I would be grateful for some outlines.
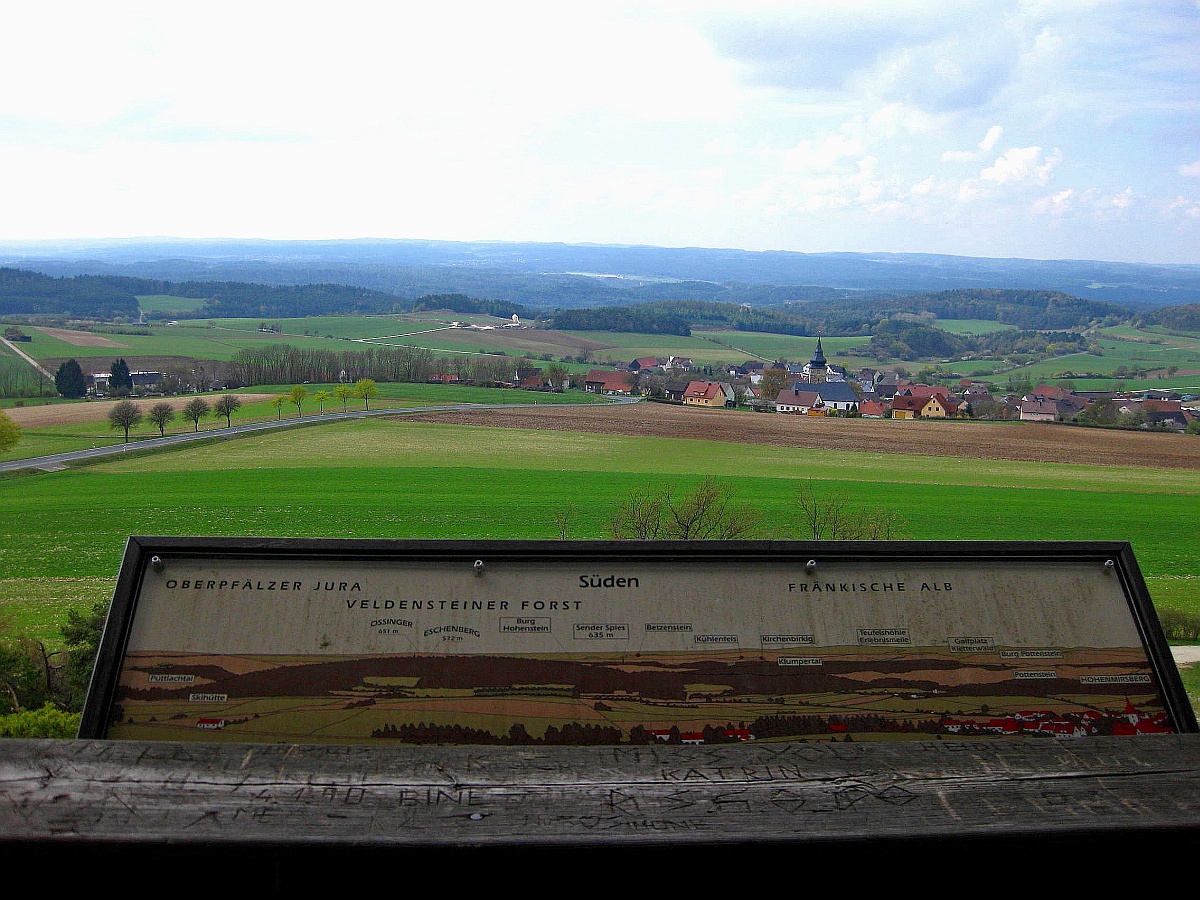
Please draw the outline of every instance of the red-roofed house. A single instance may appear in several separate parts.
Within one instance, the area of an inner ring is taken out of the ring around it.
[[[683,396],[684,404],[689,405],[724,408],[730,403],[732,396],[732,387],[727,393],[725,384],[717,382],[708,382],[692,381],[688,386]]]
[[[892,399],[892,418],[899,419],[934,418],[944,419],[958,416],[960,408],[959,402],[947,393],[942,393],[945,389],[937,388],[923,396],[917,393],[906,391],[895,395]]]
[[[585,392],[600,394],[620,394],[627,395],[632,392],[629,377],[626,373],[603,370],[592,370],[586,377],[584,383]]]

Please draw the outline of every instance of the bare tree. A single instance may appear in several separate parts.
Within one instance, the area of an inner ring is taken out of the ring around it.
[[[194,431],[198,431],[198,424],[200,420],[208,415],[210,411],[210,407],[207,401],[200,397],[194,397],[187,402],[182,411],[183,418],[193,422],[194,426]]]
[[[860,506],[839,492],[820,492],[809,479],[801,484],[796,495],[796,512],[802,537],[817,540],[890,540],[898,537],[903,523],[893,511]]]
[[[224,394],[215,401],[213,408],[214,415],[222,416],[226,418],[227,422],[227,427],[231,427],[231,415],[242,407],[242,402],[240,398],[235,395],[229,394]]]
[[[158,428],[161,437],[165,435],[165,427],[175,419],[175,413],[170,403],[166,402],[160,402],[153,405],[150,410],[147,417],[151,424]]]
[[[662,538],[663,522],[662,506],[663,500],[661,494],[648,485],[644,489],[634,489],[617,507],[610,518],[609,527],[610,536],[614,539],[626,539],[649,540]]]
[[[108,418],[111,428],[124,430],[124,442],[128,442],[130,430],[142,422],[143,416],[136,404],[129,400],[120,400],[108,412]]]
[[[572,525],[577,517],[579,512],[577,505],[573,503],[569,503],[555,512],[554,517],[555,524],[558,530],[560,539],[565,540],[569,537],[569,533]]]
[[[761,515],[749,505],[734,501],[735,489],[708,476],[691,492],[680,492],[673,483],[654,490],[651,486],[632,492],[620,503],[610,519],[609,532],[614,539],[631,539],[728,540],[754,537],[761,524]]]

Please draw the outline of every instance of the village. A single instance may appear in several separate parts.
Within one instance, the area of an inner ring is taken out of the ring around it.
[[[750,361],[724,369],[724,378],[696,378],[693,362],[686,357],[642,357],[614,370],[593,369],[582,382],[585,392],[617,396],[637,396],[684,405],[711,408],[744,408],[790,415],[909,419],[987,419],[1108,425],[1177,431],[1200,428],[1200,416],[1193,402],[1198,398],[1167,390],[1128,392],[1077,391],[1043,383],[1021,393],[997,393],[990,383],[963,378],[954,388],[911,381],[897,373],[865,368],[853,373],[826,360],[819,336],[811,359],[804,365]]]
[[[455,371],[447,367],[426,376],[414,370],[415,379],[432,383],[560,392],[571,387],[595,395],[636,398],[687,407],[748,410],[797,416],[887,419],[962,419],[1059,423],[1195,433],[1200,432],[1200,397],[1167,389],[1088,391],[1044,383],[1029,384],[1024,390],[1013,390],[1011,380],[1001,389],[991,382],[964,377],[951,385],[909,379],[907,370],[862,368],[853,372],[826,359],[819,336],[810,360],[804,364],[748,360],[736,365],[699,367],[688,356],[641,357],[625,363],[574,374],[561,362],[538,368],[530,357],[514,362],[501,355]],[[189,372],[128,371],[126,392],[114,389],[112,372],[96,371],[81,377],[87,397],[148,396],[237,389],[251,382],[194,369]],[[343,370],[339,382],[355,380]],[[115,360],[113,365],[124,368],[124,360]]]

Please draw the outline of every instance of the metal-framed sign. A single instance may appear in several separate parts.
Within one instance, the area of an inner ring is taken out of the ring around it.
[[[668,542],[368,541],[130,537],[82,719],[80,738],[318,744],[611,745],[1105,736],[1198,731],[1195,719],[1129,544],[1114,542]]]

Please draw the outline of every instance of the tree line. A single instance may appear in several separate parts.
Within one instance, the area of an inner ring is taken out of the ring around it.
[[[66,316],[104,319],[134,317],[138,316],[138,302],[133,293],[112,283],[103,276],[86,276],[52,277],[33,272],[11,268],[0,268],[0,315],[27,315]]]
[[[239,350],[228,365],[232,378],[242,384],[280,384],[305,381],[327,383],[367,378],[387,382],[410,382],[427,380],[434,372],[434,352],[425,348],[363,345],[362,349],[348,350],[301,349],[285,343]]]
[[[387,383],[409,382],[414,383],[427,382],[436,375],[451,374],[463,382],[486,385],[512,382],[521,361],[503,354],[458,354],[437,356],[431,349],[403,346],[360,345],[361,349],[345,350],[304,349],[287,344],[277,344],[239,350],[227,366],[231,379],[243,385],[301,383],[355,383],[364,378]]]

